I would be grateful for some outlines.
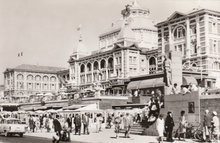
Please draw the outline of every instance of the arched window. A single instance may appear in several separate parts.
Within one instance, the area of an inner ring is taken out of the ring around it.
[[[113,58],[109,58],[108,61],[108,68],[112,69],[114,64],[113,63]]]
[[[23,80],[24,78],[25,77],[21,74],[18,74],[17,77],[18,80]]]
[[[98,62],[96,60],[94,63],[94,70],[98,70]]]
[[[36,81],[40,81],[41,80],[41,76],[37,75],[36,74],[35,79]]]
[[[87,71],[91,71],[91,63],[88,63],[87,66]]]
[[[47,76],[43,76],[43,81],[48,81],[49,79],[49,77]]]
[[[84,73],[85,71],[85,67],[83,63],[80,68],[80,73]]]
[[[53,75],[50,79],[51,82],[56,82],[56,77],[54,76]]]
[[[105,60],[102,60],[101,63],[101,69],[105,68],[106,67],[106,63]]]
[[[174,33],[174,39],[183,38],[185,37],[186,33],[185,28],[182,26],[177,26],[179,27],[175,28],[173,35]]]
[[[149,74],[153,74],[156,73],[156,59],[153,57],[152,56],[149,60]]]
[[[29,75],[27,76],[27,80],[30,80],[28,81],[33,80],[33,76],[32,75]]]

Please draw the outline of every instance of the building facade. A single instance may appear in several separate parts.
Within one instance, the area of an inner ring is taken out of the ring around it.
[[[204,9],[194,9],[188,13],[174,12],[168,19],[157,24],[158,30],[158,49],[160,53],[164,54],[170,51],[178,51],[182,52],[183,66],[183,70],[194,69],[200,72],[207,73],[209,77],[216,78],[216,84],[219,88],[220,84],[219,82],[220,76],[220,17],[220,12]],[[215,87],[211,84],[215,84],[207,79],[206,83],[208,87]],[[159,63],[158,67],[161,71],[162,67],[162,58],[157,62]]]
[[[150,14],[149,10],[144,9],[139,6],[135,1],[131,5],[127,5],[125,9],[121,11],[122,15],[122,18],[111,26],[109,30],[99,36],[99,49],[91,53],[87,53],[86,47],[83,43],[83,40],[81,34],[75,52],[70,56],[69,65],[70,63],[70,84],[69,84],[72,88],[85,89],[91,88],[98,85],[105,91],[105,95],[123,95],[126,93],[125,89],[125,85],[127,81],[130,77],[139,75],[148,74],[153,74],[157,72],[157,59],[158,55],[157,44],[157,30],[149,14]]]
[[[60,79],[58,72],[59,72],[66,69],[63,68],[53,67],[44,66],[32,65],[27,65],[23,64],[18,66],[14,68],[7,68],[4,73],[4,82],[5,88],[4,95],[10,99],[23,98],[21,97],[27,98],[31,95],[44,94],[50,93],[55,94],[59,91],[60,85],[61,83],[59,77]]]

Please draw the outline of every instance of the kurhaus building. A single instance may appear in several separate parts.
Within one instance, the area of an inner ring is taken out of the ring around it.
[[[83,40],[81,34],[76,49],[70,57],[69,61],[70,67],[70,83],[72,88],[85,89],[90,89],[98,84],[105,91],[105,95],[125,95],[126,91],[126,83],[130,77],[135,76],[146,74],[153,74],[157,72],[157,64],[159,55],[158,54],[157,45],[158,37],[157,29],[154,25],[153,21],[150,17],[150,11],[141,7],[137,2],[133,2],[131,5],[127,5],[125,9],[121,11],[122,15],[122,18],[111,25],[108,31],[105,32],[99,36],[99,50],[88,53],[87,47],[83,44]]]
[[[163,73],[163,69],[162,65],[163,61],[163,56],[172,51],[178,51],[182,53],[182,70],[185,75],[190,75],[192,71],[196,73],[194,76],[200,85],[206,87],[211,87],[220,86],[219,80],[220,76],[220,12],[204,9],[194,9],[190,12],[186,14],[179,12],[175,12],[166,20],[155,25],[150,17],[150,10],[144,9],[135,1],[130,5],[126,5],[126,8],[122,12],[122,18],[116,22],[112,24],[108,31],[105,32],[99,36],[99,49],[89,54],[87,48],[83,43],[82,35],[81,34],[76,49],[70,57],[69,61],[70,67],[70,82],[69,86],[73,89],[89,89],[97,85],[93,83],[101,83],[101,85],[107,95],[125,95],[126,91],[127,85],[132,78],[159,73]]]
[[[67,69],[56,67],[43,66],[35,65],[27,65],[23,64],[18,66],[14,68],[7,68],[4,73],[4,81],[5,89],[4,93],[6,97],[10,98],[15,100],[24,97],[29,97],[30,95],[45,94],[49,93],[52,94],[56,94],[59,90],[61,82],[60,81],[61,78],[58,73],[62,72],[60,71],[64,71]]]

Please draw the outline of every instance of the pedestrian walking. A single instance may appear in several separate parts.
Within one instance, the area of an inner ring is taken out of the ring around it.
[[[121,121],[119,116],[116,116],[114,121],[115,127],[116,139],[118,138],[118,135],[120,131],[120,125]]]
[[[163,138],[164,134],[163,136],[164,130],[164,124],[165,126],[163,116],[161,113],[156,121],[156,129],[158,133],[159,138],[158,139],[159,143],[163,143]]]
[[[78,132],[79,135],[81,135],[81,116],[78,114],[76,114],[74,122],[75,126],[75,136]]]
[[[182,136],[184,142],[185,138],[186,130],[187,122],[185,116],[185,111],[181,111],[180,113],[181,115],[179,119],[179,123],[178,134],[178,138],[180,141]]]
[[[88,129],[89,125],[89,118],[86,112],[82,117],[82,121],[84,130],[84,134],[89,134],[89,127]]]
[[[124,120],[125,137],[126,138],[130,138],[130,137],[129,134],[130,136],[130,131],[132,124],[132,120],[129,114],[130,113],[126,113],[126,117],[125,115],[123,122]]]
[[[57,114],[56,117],[53,121],[54,129],[55,132],[58,133],[59,138],[61,138],[61,132],[62,128],[60,123],[58,119],[59,117]]]
[[[165,125],[166,137],[168,138],[166,138],[168,142],[173,142],[173,141],[172,135],[174,124],[175,126],[172,114],[172,112],[168,111],[167,116],[165,120]]]
[[[203,120],[203,141],[211,141],[211,124],[212,118],[210,114],[209,115],[209,110],[205,110],[205,114]]]
[[[215,137],[217,140],[219,140],[219,118],[217,116],[217,112],[215,111],[213,111],[212,124],[212,139],[213,141]]]

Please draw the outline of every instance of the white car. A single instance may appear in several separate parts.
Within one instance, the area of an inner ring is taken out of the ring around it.
[[[22,123],[19,119],[13,118],[3,118],[5,119],[0,119],[0,133],[5,135],[6,136],[14,135],[17,134],[21,137],[23,137],[23,134],[27,131],[27,127],[28,128],[26,124],[22,124]]]

